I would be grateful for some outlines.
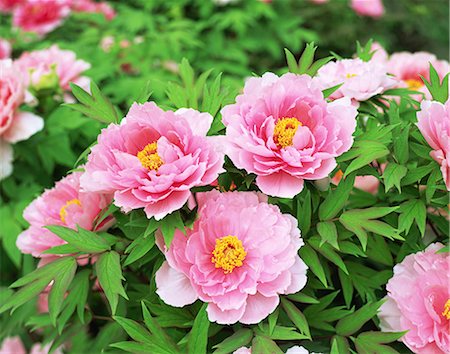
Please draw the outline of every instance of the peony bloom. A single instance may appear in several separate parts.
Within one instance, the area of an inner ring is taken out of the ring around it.
[[[371,48],[371,52],[373,52],[373,55],[371,59],[371,62],[375,62],[386,65],[388,60],[389,55],[381,44],[377,42],[373,42]]]
[[[288,351],[284,354],[321,354],[319,353],[315,353],[311,352],[311,353],[305,348],[302,346],[294,346],[286,350]],[[233,352],[233,354],[252,354],[252,352],[251,348],[243,347],[240,348]]]
[[[193,303],[198,299],[208,303],[207,311],[209,320],[222,324],[231,324],[237,322],[248,324],[258,323],[275,310],[279,303],[279,295],[295,293],[301,290],[306,284],[306,273],[307,267],[298,255],[298,250],[303,244],[297,224],[297,220],[290,215],[281,213],[278,207],[267,203],[267,197],[259,193],[251,192],[230,192],[222,193],[215,191],[196,194],[199,215],[192,229],[186,230],[187,236],[177,229],[169,249],[165,247],[161,233],[157,234],[157,244],[165,254],[166,260],[156,274],[157,293],[166,304],[178,307]]]
[[[353,102],[358,101],[364,101],[395,86],[397,82],[394,78],[388,75],[385,65],[376,61],[365,62],[358,58],[354,59],[346,59],[328,63],[319,69],[317,79],[323,89],[329,88],[340,84],[344,84],[329,97],[332,99],[346,97],[351,98]]]
[[[0,60],[5,59],[7,59],[11,57],[11,45],[9,41],[5,39],[1,38],[0,39]]]
[[[61,25],[64,18],[70,14],[69,0],[28,0],[13,9],[13,26],[28,32],[34,32],[41,36],[45,35]]]
[[[383,16],[384,12],[384,8],[382,0],[351,0],[351,7],[358,15],[371,17],[375,18],[379,18]]]
[[[12,65],[12,61],[8,59],[0,60],[0,156],[0,180],[10,175],[12,171],[12,149],[10,144],[25,140],[43,128],[44,122],[41,118],[29,112],[23,112],[19,111],[19,106],[25,101],[25,89],[21,75]]]
[[[16,337],[9,337],[5,338],[1,344],[0,349],[0,354],[26,354],[26,351],[24,346],[19,336],[14,336]]]
[[[180,208],[187,202],[191,194],[191,187],[208,185],[214,181],[222,171],[224,157],[215,148],[212,137],[205,137],[214,118],[208,113],[201,113],[192,109],[180,109],[175,112],[161,110],[153,101],[143,104],[133,104],[126,117],[120,125],[111,124],[99,135],[98,144],[92,148],[84,174],[81,179],[82,188],[87,191],[114,194],[114,203],[126,212],[142,207],[149,218],[154,217],[158,220]]]
[[[27,0],[0,0],[0,12],[8,13],[13,11],[13,9],[22,4]]]
[[[429,93],[420,76],[422,76],[429,81],[430,77],[429,74],[430,62],[433,66],[441,79],[448,73],[450,72],[450,66],[448,62],[444,60],[438,60],[435,55],[425,52],[407,53],[409,52],[401,52],[392,54],[387,63],[388,72],[396,76],[400,81],[398,87],[404,87],[412,90],[421,92],[425,94],[426,99],[432,99],[431,94]],[[421,100],[422,96],[418,96],[417,99]]]
[[[223,122],[226,126],[227,153],[237,167],[257,175],[256,184],[265,193],[274,196],[290,198],[299,193],[303,188],[304,180],[316,180],[326,177],[336,166],[335,158],[349,149],[353,142],[352,134],[355,130],[357,110],[352,106],[349,98],[345,98],[329,103],[325,100],[319,86],[307,75],[286,74],[280,77],[267,72],[260,78],[251,78],[246,82],[243,94],[237,97],[235,104],[229,105],[222,109]]]
[[[90,64],[82,60],[76,58],[76,54],[69,50],[62,50],[57,45],[53,45],[47,49],[23,53],[15,62],[16,67],[21,71],[25,79],[26,84],[36,90],[44,88],[49,88],[59,86],[62,91],[70,91],[70,87],[69,83],[72,82],[88,90],[90,79],[81,75],[84,71],[90,68]]]
[[[450,192],[450,99],[444,104],[434,101],[428,101],[426,100],[421,102],[421,109],[417,114],[418,121],[417,126],[426,140],[433,150],[430,152],[430,156],[441,165],[441,170],[446,187]]]
[[[450,353],[450,268],[450,257],[448,253],[435,254],[443,245],[436,243],[428,246],[426,250],[418,253],[406,256],[402,262],[394,267],[394,274],[386,286],[387,292],[386,301],[381,307],[378,315],[381,329],[387,332],[393,331],[397,332],[408,331],[400,340],[415,353],[431,354]]]
[[[105,230],[114,222],[114,218],[108,218],[95,228],[95,221],[100,212],[110,204],[112,198],[105,195],[81,192],[79,182],[81,172],[74,172],[56,183],[54,188],[47,190],[39,197],[32,202],[24,211],[24,218],[29,222],[30,227],[19,235],[17,241],[17,246],[24,254],[31,254],[35,257],[55,257],[51,255],[42,254],[42,252],[59,245],[67,243],[44,227],[50,225],[58,225],[76,229],[78,225],[83,228],[89,230]]]
[[[103,14],[106,20],[112,20],[116,15],[116,13],[112,7],[108,3],[104,2],[96,2],[92,0],[72,0],[71,9],[75,12],[99,13]]]

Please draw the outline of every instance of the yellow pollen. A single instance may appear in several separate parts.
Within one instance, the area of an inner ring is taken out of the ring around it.
[[[416,91],[424,86],[424,83],[421,81],[423,80],[415,79],[407,79],[409,80],[405,80],[405,82],[410,90]]]
[[[444,307],[444,312],[443,310],[442,314],[447,320],[450,320],[450,299],[448,299],[445,304]]]
[[[295,118],[285,117],[278,120],[275,126],[274,131],[273,138],[278,147],[285,148],[293,145],[293,139],[297,130],[299,126],[302,126],[302,123]]]
[[[77,205],[81,207],[81,203],[79,199],[74,199],[67,201],[65,205],[61,207],[59,214],[60,216],[61,221],[64,223],[66,222],[65,220],[67,216],[67,210],[66,210],[69,205],[73,205],[73,204]]]
[[[143,167],[149,170],[153,170],[157,171],[164,163],[160,156],[157,153],[157,144],[158,143],[155,142],[148,144],[142,150],[137,153],[137,157],[141,163]]]
[[[347,73],[346,76],[346,78],[352,78],[357,76],[357,74],[355,74]]]
[[[235,236],[229,235],[220,238],[216,240],[216,245],[213,251],[211,260],[215,265],[216,268],[222,268],[225,274],[231,273],[234,269],[234,268],[242,266],[247,253],[244,248],[241,241]]]

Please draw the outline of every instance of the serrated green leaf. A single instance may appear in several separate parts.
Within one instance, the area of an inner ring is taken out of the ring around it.
[[[322,203],[319,208],[319,218],[324,221],[329,220],[333,218],[342,210],[348,199],[352,190],[354,185],[355,175],[353,174],[347,177],[342,179],[339,184],[335,190],[330,192]]]
[[[110,305],[112,314],[115,314],[118,302],[118,297],[119,295],[128,300],[128,296],[126,294],[122,284],[122,280],[125,280],[122,273],[120,262],[120,257],[118,253],[114,251],[110,251],[100,255],[95,265],[97,276],[100,284],[107,298]]]
[[[401,187],[400,183],[403,177],[406,176],[408,169],[404,166],[391,162],[387,166],[384,172],[382,177],[384,181],[385,186],[385,190],[386,194],[394,185],[397,189],[401,194]]]
[[[400,215],[398,220],[399,230],[401,230],[408,234],[414,219],[423,237],[425,232],[426,220],[426,206],[422,200],[418,199],[412,199],[400,205],[399,211]]]
[[[80,228],[76,231],[72,229],[61,226],[55,225],[45,226],[49,230],[65,241],[70,245],[78,249],[79,251],[89,253],[100,253],[109,250],[110,246],[108,242],[94,232],[86,230]]]

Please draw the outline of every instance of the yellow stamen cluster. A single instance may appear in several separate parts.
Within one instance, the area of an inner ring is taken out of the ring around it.
[[[409,80],[405,80],[405,82],[410,90],[416,91],[420,89],[424,86],[424,83],[419,79],[407,79]]]
[[[59,213],[61,221],[64,223],[66,222],[67,212],[67,207],[71,205],[77,205],[81,207],[81,203],[79,199],[74,199],[67,201],[65,205],[61,207],[61,208]]]
[[[164,163],[160,156],[157,153],[157,144],[158,143],[155,142],[148,144],[142,150],[137,153],[137,157],[141,163],[143,167],[149,170],[153,170],[157,171]]]
[[[357,76],[357,74],[347,73],[346,76],[347,79],[352,78]]]
[[[278,147],[285,148],[293,145],[293,139],[297,131],[298,127],[302,125],[302,124],[298,119],[294,118],[285,117],[278,120],[275,126],[274,131],[273,138]]]
[[[225,274],[231,273],[234,269],[234,268],[242,266],[247,253],[244,248],[241,241],[235,236],[229,235],[220,238],[216,240],[216,245],[213,251],[211,260],[215,265],[216,268],[222,268]]]
[[[444,307],[444,312],[443,310],[442,314],[447,320],[450,320],[450,299],[448,299],[445,304]]]

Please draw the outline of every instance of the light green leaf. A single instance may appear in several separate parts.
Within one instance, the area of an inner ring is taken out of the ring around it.
[[[210,323],[207,317],[206,310],[207,304],[203,304],[194,321],[192,328],[189,335],[188,350],[188,354],[207,354],[208,331]]]

